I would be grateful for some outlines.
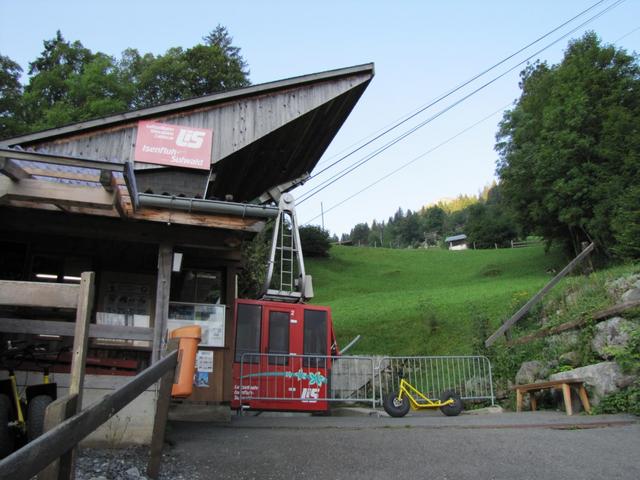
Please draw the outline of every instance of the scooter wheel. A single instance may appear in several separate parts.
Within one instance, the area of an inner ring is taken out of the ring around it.
[[[398,399],[398,392],[393,392],[384,398],[383,405],[384,410],[392,417],[403,417],[408,413],[410,409],[410,405],[409,400],[406,395],[403,395],[401,399]]]
[[[463,408],[463,404],[461,399],[459,395],[453,391],[446,391],[441,394],[440,399],[441,402],[445,402],[452,398],[453,403],[445,406],[440,407],[441,412],[447,416],[456,416],[460,414]]]

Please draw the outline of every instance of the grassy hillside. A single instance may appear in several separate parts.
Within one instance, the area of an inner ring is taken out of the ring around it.
[[[551,268],[560,269],[567,261],[559,254],[545,254],[542,247],[522,249],[478,250],[451,252],[437,249],[427,250],[402,250],[344,247],[332,247],[330,259],[308,259],[307,270],[313,277],[316,296],[313,303],[331,305],[339,344],[343,346],[359,333],[363,338],[350,353],[420,354],[472,354],[475,335],[480,319],[487,318],[492,328],[501,323],[553,276],[546,272]]]

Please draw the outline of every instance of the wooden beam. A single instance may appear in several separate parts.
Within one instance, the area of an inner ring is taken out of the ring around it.
[[[162,340],[165,334],[168,316],[170,288],[171,284],[171,273],[173,257],[173,245],[166,243],[161,243],[158,250],[157,280],[154,327],[154,335],[152,357],[152,363],[159,361],[162,345]]]
[[[23,179],[18,183],[8,182],[0,182],[0,197],[5,197],[9,199],[36,201],[52,203],[58,205],[84,206],[86,207],[111,209],[113,206],[113,194],[107,192],[102,189],[91,187],[70,185],[57,182],[52,182],[43,180],[29,179]]]
[[[37,320],[13,318],[0,318],[0,332],[28,334],[70,336],[74,336],[74,324],[71,322],[67,322],[48,320]],[[96,338],[149,341],[153,341],[153,329],[143,327],[91,324],[89,328],[89,337]]]
[[[0,173],[1,173],[8,177],[13,181],[19,181],[26,178],[29,178],[29,174],[20,166],[16,164],[13,160],[5,158],[0,158]]]
[[[592,320],[600,320],[611,317],[618,314],[635,307],[640,307],[640,300],[637,301],[625,302],[597,312],[592,315],[576,320],[568,322],[552,327],[543,328],[534,333],[508,341],[506,345],[510,346],[529,343],[534,340],[577,328]]]
[[[71,382],[69,388],[69,395],[78,394],[78,405],[81,406],[82,402],[82,391],[84,379],[84,372],[86,361],[86,355],[88,343],[91,318],[94,296],[94,286],[95,272],[83,272],[81,275],[81,282],[79,286],[78,303],[74,332],[74,340],[71,363]]]
[[[99,182],[107,192],[112,193],[117,186],[113,172],[106,170],[100,170]]]
[[[61,423],[75,415],[79,409],[78,406],[78,395],[67,395],[57,399],[47,407],[44,421],[43,432],[47,432],[51,430]],[[72,456],[66,454],[51,463],[41,472],[37,475],[37,480],[55,480],[68,479],[72,478],[73,465]]]
[[[179,224],[221,229],[242,230],[252,232],[260,232],[264,227],[265,223],[263,220],[221,215],[214,215],[190,213],[182,211],[163,210],[148,208],[140,208],[132,215],[132,219],[165,223],[168,224]]]
[[[151,245],[166,241],[175,245],[190,246],[215,250],[217,258],[228,258],[233,261],[241,260],[239,248],[232,248],[224,243],[230,231],[221,229],[195,227],[177,224],[168,225],[160,222],[125,222],[118,218],[109,218],[105,216],[69,215],[58,212],[30,209],[8,208],[0,208],[0,238],[9,241],[28,241],[33,235],[57,235],[66,237],[73,236],[109,241],[139,242]],[[242,233],[242,238],[251,238],[250,234]]]
[[[0,280],[0,305],[22,306],[33,307],[70,308],[76,308],[78,301],[79,286],[74,284],[66,284],[35,282],[12,281]]]
[[[124,164],[118,163],[73,157],[69,156],[36,152],[22,151],[12,149],[0,146],[0,158],[23,160],[44,163],[79,167],[83,168],[104,169],[119,172],[123,172],[124,168]]]
[[[594,250],[595,245],[592,243],[587,247],[577,256],[561,271],[508,320],[485,341],[485,346],[489,347],[502,335],[507,331],[517,322],[529,312],[532,307],[536,304],[563,278],[572,271]]]
[[[100,183],[100,173],[94,173],[96,170],[87,170],[84,172],[67,171],[55,170],[31,166],[27,166],[23,168],[29,175],[44,177],[65,179],[82,181],[96,183]],[[113,175],[119,185],[125,185],[124,178],[122,177]]]

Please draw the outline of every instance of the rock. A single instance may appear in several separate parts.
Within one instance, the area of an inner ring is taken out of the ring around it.
[[[625,375],[618,364],[614,362],[602,362],[600,363],[586,366],[567,371],[554,374],[549,377],[550,380],[583,379],[586,385],[591,386],[592,394],[590,400],[593,405],[597,405],[603,397],[629,385],[634,381],[634,377],[629,375]]]
[[[572,306],[578,303],[578,299],[580,295],[580,291],[573,291],[568,294],[565,298],[565,305],[570,306]]]
[[[636,274],[623,277],[621,277],[614,280],[606,283],[605,287],[610,296],[615,299],[619,299],[622,294],[630,289],[640,288],[640,274]]]
[[[139,479],[141,475],[137,467],[133,467],[126,470],[125,474],[126,478],[131,480],[135,480]]]
[[[558,360],[561,365],[569,365],[575,367],[579,366],[580,362],[580,356],[578,352],[574,351],[570,351],[560,355]]]
[[[473,377],[466,381],[465,382],[465,392],[469,392],[466,394],[472,397],[474,392],[484,392],[488,387],[488,379],[483,377]]]
[[[96,477],[92,477],[88,480],[107,480],[107,478],[106,477],[101,475],[101,476]]]
[[[639,301],[640,299],[640,288],[636,287],[626,291],[621,298],[623,303],[624,302],[628,302]]]
[[[549,347],[554,348],[560,349],[560,351],[565,350],[570,350],[576,348],[579,344],[579,333],[576,331],[569,331],[547,337],[546,342]]]
[[[533,383],[537,380],[540,380],[545,378],[547,374],[547,370],[541,362],[537,361],[530,361],[528,362],[523,362],[520,368],[515,377],[516,384],[520,385],[524,384]]]
[[[634,329],[639,327],[634,323],[626,320],[621,317],[615,317],[597,324],[594,336],[592,342],[592,348],[601,358],[608,359],[612,357],[611,348],[616,347],[623,348],[628,344],[629,340],[630,332]]]

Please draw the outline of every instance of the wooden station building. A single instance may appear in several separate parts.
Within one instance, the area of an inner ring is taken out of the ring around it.
[[[0,141],[0,279],[68,283],[78,282],[82,271],[95,271],[95,292],[84,401],[91,402],[158,358],[168,329],[195,322],[204,328],[201,352],[198,380],[191,402],[223,403],[232,400],[231,365],[233,358],[233,307],[237,292],[237,272],[242,267],[240,245],[260,231],[277,212],[272,193],[287,191],[304,182],[372,79],[374,65],[368,64],[262,84],[111,116]],[[57,351],[72,343],[74,313],[63,309],[35,310],[16,305],[0,310],[0,340],[24,339],[45,344]],[[155,393],[151,391],[119,414],[129,422],[125,441],[143,443],[149,441]],[[54,368],[59,388],[65,388],[65,364],[60,361]],[[37,374],[21,376],[23,382],[38,382]]]

